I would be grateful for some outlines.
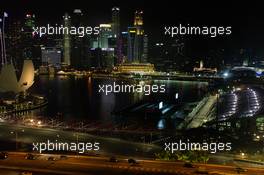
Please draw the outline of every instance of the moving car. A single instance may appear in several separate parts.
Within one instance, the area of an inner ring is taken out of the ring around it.
[[[8,153],[6,152],[0,152],[0,159],[7,159],[8,157]]]
[[[25,159],[30,160],[35,160],[36,158],[36,156],[30,153],[28,153],[25,157]]]
[[[110,156],[109,162],[114,162],[114,163],[118,162],[117,158],[113,156],[111,158]]]
[[[184,162],[184,167],[189,168],[194,168],[193,164],[189,163],[191,162],[186,162],[185,164]]]
[[[135,159],[130,158],[129,160],[128,158],[128,163],[132,164],[136,164],[137,163]]]

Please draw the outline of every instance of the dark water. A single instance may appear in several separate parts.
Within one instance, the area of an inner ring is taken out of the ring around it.
[[[178,101],[183,102],[191,102],[196,101],[201,98],[207,92],[207,83],[177,81],[168,80],[142,81],[139,83],[150,84],[165,85],[166,93],[153,93],[147,96],[142,93],[113,93],[106,95],[103,93],[99,93],[99,85],[113,84],[114,81],[120,84],[123,82],[125,84],[135,84],[135,82],[122,80],[109,79],[105,78],[103,79],[83,78],[77,79],[73,77],[69,77],[57,76],[53,77],[45,76],[36,77],[34,85],[30,90],[35,93],[45,95],[49,101],[47,108],[40,115],[51,117],[55,116],[60,112],[65,120],[97,120],[104,121],[111,120],[111,112],[126,107],[142,100],[162,101],[172,103],[176,103],[175,94],[179,92],[179,97]]]

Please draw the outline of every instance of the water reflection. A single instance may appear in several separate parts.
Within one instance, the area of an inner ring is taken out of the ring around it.
[[[46,95],[48,97],[49,103],[46,110],[41,112],[40,115],[49,117],[53,117],[60,113],[63,115],[64,120],[98,120],[103,121],[112,120],[111,112],[115,110],[122,109],[142,100],[147,101],[162,101],[172,103],[181,102],[185,103],[188,102],[192,102],[200,99],[207,90],[207,83],[192,82],[176,81],[172,80],[152,81],[137,82],[133,81],[109,79],[94,79],[90,77],[76,79],[65,76],[57,76],[53,77],[45,76],[38,76],[36,79],[31,91],[35,93]],[[161,85],[162,84],[166,84],[166,93],[153,93],[147,96],[142,93],[111,93],[107,95],[103,93],[99,93],[99,85],[114,84],[112,82],[128,84],[136,84],[140,83]],[[175,94],[178,93],[178,99],[175,99]]]

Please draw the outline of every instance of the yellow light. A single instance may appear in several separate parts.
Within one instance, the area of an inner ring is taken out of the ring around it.
[[[109,24],[100,24],[100,28],[101,27],[111,28],[111,25]]]

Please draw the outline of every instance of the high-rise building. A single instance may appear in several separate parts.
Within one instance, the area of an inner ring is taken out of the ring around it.
[[[111,24],[100,24],[100,31],[98,41],[100,49],[101,48],[109,48],[109,38],[113,37],[112,36]]]
[[[147,61],[148,57],[148,35],[144,35],[143,38],[143,49],[142,62],[147,62],[148,60]]]
[[[125,32],[121,32],[121,43],[122,41],[121,46],[122,46],[121,49],[121,62],[120,60],[119,64],[124,62],[128,62],[127,57],[128,59],[128,33],[126,30]]]
[[[128,61],[131,62],[143,62],[147,61],[143,59],[143,40],[144,36],[143,23],[143,11],[136,11],[135,13],[134,22],[134,26],[132,27],[128,27]]]
[[[42,47],[41,50],[41,56],[42,64],[45,65],[50,65],[58,67],[60,67],[61,63],[61,52],[60,48],[50,47]]]
[[[122,47],[122,39],[120,31],[120,8],[116,7],[113,7],[112,10],[112,31],[113,37],[115,40],[115,54],[116,59],[115,63],[118,64],[122,63],[123,62]]]
[[[23,33],[23,40],[24,50],[23,54],[25,58],[28,58],[33,59],[33,37],[34,39],[33,31],[33,27],[35,27],[35,15],[33,14],[28,14],[30,13],[26,14],[24,25],[22,29]]]
[[[105,68],[110,68],[114,66],[115,51],[116,45],[116,37],[113,37],[112,32],[112,28],[111,24],[100,24],[100,32],[98,41],[99,47],[101,50],[100,61],[101,59],[100,66],[100,67]]]
[[[89,35],[85,35],[82,37],[81,37],[78,35],[71,35],[71,64],[74,68],[79,69],[85,69],[90,67],[90,58],[89,60],[90,54],[90,39]],[[73,12],[72,16],[71,14],[71,26],[73,26],[77,28],[80,27],[86,26],[85,22],[86,20],[84,15],[81,9],[75,9]]]
[[[66,32],[63,35],[63,63],[69,66],[71,65],[71,59],[70,61],[71,51],[71,41],[70,34]],[[63,17],[64,23],[64,27],[68,27],[69,28],[71,24],[70,16],[66,13],[65,14]]]
[[[22,24],[20,20],[9,18],[8,23],[8,29],[6,35],[7,39],[6,40],[7,47],[6,48],[7,56],[7,60],[12,61],[15,67],[19,69],[22,68],[23,62],[23,56],[22,37]]]
[[[135,27],[128,27],[127,38],[127,62],[138,62],[138,59],[137,61],[136,56],[138,52],[138,47],[135,46],[137,46],[136,41],[137,43],[137,36],[136,31],[137,33],[137,28]]]
[[[143,26],[143,11],[136,11],[135,13],[134,22],[134,26]]]
[[[119,38],[120,32],[120,9],[117,7],[113,7],[112,10],[112,31],[113,35],[115,38]]]
[[[21,59],[31,59],[33,62],[35,67],[37,67],[41,65],[41,54],[40,43],[41,39],[40,36],[35,33],[33,33],[33,28],[37,26],[36,18],[34,14],[30,13],[27,13],[24,20],[24,24],[22,28],[22,40],[23,54],[23,58]]]

